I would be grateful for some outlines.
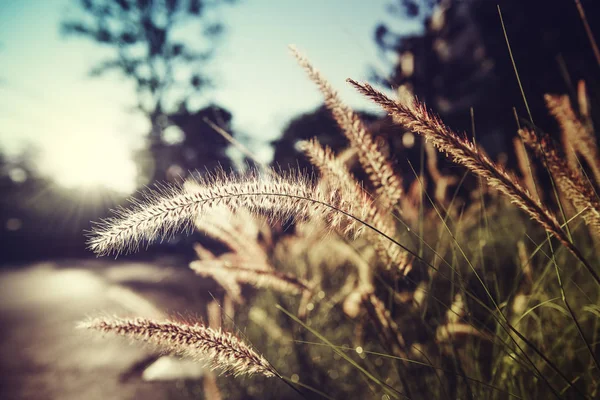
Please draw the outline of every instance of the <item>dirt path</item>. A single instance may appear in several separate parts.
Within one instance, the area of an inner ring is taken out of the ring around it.
[[[76,329],[76,322],[90,315],[105,314],[156,316],[165,311],[173,313],[182,312],[200,315],[207,299],[199,296],[207,291],[199,287],[199,281],[189,270],[160,265],[126,263],[117,265],[112,262],[77,262],[36,264],[25,268],[0,271],[0,399],[129,399],[202,398],[200,382],[147,382],[141,379],[141,372],[154,356],[152,352],[140,346],[133,346],[124,340],[114,340]]]

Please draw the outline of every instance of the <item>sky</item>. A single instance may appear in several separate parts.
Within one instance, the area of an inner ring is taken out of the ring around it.
[[[0,148],[11,155],[33,147],[39,150],[38,168],[65,186],[102,184],[124,192],[133,190],[136,168],[130,156],[149,127],[145,119],[128,111],[134,103],[134,85],[114,76],[90,79],[87,71],[108,54],[107,50],[83,39],[61,37],[59,30],[60,22],[73,0],[1,0],[0,5],[0,132]],[[344,83],[347,77],[367,79],[369,65],[387,71],[373,38],[376,25],[382,21],[391,22],[396,31],[415,31],[419,26],[386,16],[385,9],[390,0],[240,0],[237,4],[219,9],[226,32],[209,67],[216,84],[205,96],[206,102],[218,104],[232,112],[234,132],[245,135],[262,144],[277,137],[292,117],[315,109],[322,101],[320,95],[290,54],[287,45],[294,44],[313,62],[340,92],[343,99],[355,108],[376,110]],[[271,155],[267,146],[258,146],[259,157],[268,160]]]

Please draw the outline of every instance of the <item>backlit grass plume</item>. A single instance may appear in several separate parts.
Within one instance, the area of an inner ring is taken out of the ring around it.
[[[403,192],[401,177],[395,173],[390,162],[380,149],[374,138],[360,118],[354,111],[343,103],[336,92],[329,83],[321,74],[295,47],[290,46],[292,53],[296,58],[300,66],[304,68],[311,80],[316,84],[323,95],[326,105],[336,122],[342,130],[352,146],[357,150],[358,157],[361,164],[375,188],[375,193],[383,209],[387,210],[397,204]]]
[[[180,187],[172,187],[158,191],[149,191],[145,196],[145,201],[134,203],[132,208],[115,210],[116,216],[108,219],[94,228],[88,243],[90,249],[98,255],[116,254],[135,251],[143,243],[168,236],[180,230],[191,230],[196,217],[215,207],[226,206],[233,211],[243,208],[255,213],[264,214],[271,219],[302,218],[320,216],[328,222],[328,227],[349,235],[357,234],[362,227],[356,220],[363,215],[364,207],[354,207],[357,203],[355,198],[347,199],[342,191],[323,192],[310,178],[294,172],[283,174],[261,174],[255,170],[243,176],[233,174],[227,175],[223,173],[208,176],[199,182],[196,191],[191,192]]]
[[[572,171],[569,167],[567,161],[560,155],[548,136],[538,137],[535,132],[525,128],[519,130],[519,134],[526,145],[536,154],[538,158],[544,161],[546,167],[552,175],[558,188],[581,215],[588,226],[591,234],[596,238],[600,237],[600,204],[592,186],[582,175],[578,169]]]
[[[598,146],[588,114],[589,112],[586,100],[585,87],[579,90],[585,92],[580,94],[580,106],[583,119],[589,121],[586,123],[575,114],[568,96],[564,95],[559,96],[547,94],[544,98],[549,112],[555,117],[561,128],[563,144],[565,148],[569,165],[572,170],[578,170],[579,164],[576,154],[580,154],[588,164],[593,174],[596,181],[600,183],[600,156],[598,152]]]
[[[268,377],[278,376],[276,372],[266,359],[254,351],[251,347],[229,332],[212,329],[201,324],[188,324],[169,320],[160,322],[142,318],[129,319],[117,318],[96,318],[80,323],[79,327],[97,330],[103,332],[112,333],[153,344],[159,349],[207,363],[214,369],[219,369],[234,376],[259,374]]]
[[[319,171],[322,177],[328,181],[329,185],[345,192],[349,199],[356,199],[357,207],[362,207],[366,210],[362,213],[372,226],[389,236],[394,236],[395,232],[394,219],[387,213],[382,215],[375,203],[368,204],[360,201],[364,196],[364,191],[362,187],[349,171],[343,161],[336,157],[329,147],[321,145],[315,137],[314,139],[298,142],[298,148],[305,153],[309,160]],[[403,270],[407,267],[409,258],[407,253],[386,238],[371,231],[368,234],[373,238],[381,263],[389,266],[393,265]]]
[[[379,105],[399,124],[414,132],[423,136],[439,150],[452,158],[454,162],[464,166],[471,171],[485,179],[490,186],[507,196],[509,200],[520,208],[552,234],[584,265],[596,282],[600,285],[600,276],[572,243],[553,213],[519,184],[517,178],[489,159],[475,144],[464,137],[455,133],[438,118],[430,113],[424,105],[413,99],[408,102],[398,102],[391,99],[367,83],[361,84],[351,79],[347,79],[349,83],[355,87],[361,93]]]

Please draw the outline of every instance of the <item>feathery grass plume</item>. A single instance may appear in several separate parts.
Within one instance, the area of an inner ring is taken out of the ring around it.
[[[531,261],[528,254],[527,248],[523,240],[519,240],[517,243],[517,252],[519,260],[522,270],[523,278],[523,282],[530,287],[533,283],[533,270]]]
[[[335,190],[340,190],[349,199],[354,199],[355,207],[365,208],[364,214],[366,219],[375,226],[379,221],[379,215],[375,206],[368,198],[367,193],[363,190],[343,163],[337,160],[332,150],[328,147],[322,147],[316,138],[298,142],[299,148],[307,157],[311,164],[317,168],[322,176],[330,186],[333,186]],[[362,231],[363,227],[358,228]]]
[[[597,198],[593,188],[583,177],[578,170],[573,171],[568,166],[566,161],[560,156],[547,135],[539,139],[534,131],[524,128],[519,130],[519,135],[531,150],[535,152],[536,156],[541,160],[545,161],[546,167],[550,172],[554,178],[557,187],[581,215],[592,235],[596,238],[600,238],[600,203]]]
[[[359,161],[375,188],[375,193],[383,210],[387,211],[396,205],[400,199],[403,192],[401,179],[394,171],[390,162],[380,150],[375,140],[358,115],[341,101],[337,93],[325,79],[295,47],[290,46],[291,51],[298,61],[299,65],[304,68],[310,78],[318,87],[324,97],[325,104],[351,144],[358,152]]]
[[[128,319],[116,318],[94,318],[80,323],[79,327],[112,333],[153,344],[159,349],[206,363],[213,369],[221,369],[224,373],[236,376],[259,374],[268,377],[279,376],[275,370],[264,357],[260,355],[248,345],[231,333],[216,329],[212,329],[201,324],[190,324],[168,320],[161,322],[142,318]]]
[[[321,174],[323,178],[327,179],[344,189],[350,191],[353,195],[357,195],[357,202],[366,195],[354,177],[350,172],[343,161],[339,160],[328,146],[322,146],[316,137],[308,140],[303,140],[297,143],[298,149],[304,153],[311,164],[317,168]],[[376,211],[370,210],[373,215]]]
[[[536,171],[535,166],[530,163],[523,141],[518,136],[513,139],[513,146],[517,161],[518,168],[523,178],[523,184],[527,189],[538,201],[542,201],[542,192],[536,189],[541,186],[536,182]]]
[[[562,133],[562,141],[568,160],[568,166],[574,171],[579,170],[579,164],[576,154],[581,155],[587,162],[592,172],[597,183],[600,184],[600,155],[597,142],[592,130],[588,129],[576,115],[571,105],[569,97],[565,95],[554,95],[546,94],[544,97],[548,109],[560,125]]]
[[[244,176],[221,173],[203,178],[197,191],[189,193],[179,187],[172,187],[161,192],[153,191],[146,193],[146,201],[135,203],[132,208],[115,210],[116,217],[110,218],[94,228],[88,243],[90,249],[99,255],[136,251],[142,243],[151,241],[157,238],[171,235],[179,230],[190,230],[195,219],[215,207],[226,206],[233,211],[243,208],[255,213],[262,213],[272,220],[291,218],[296,219],[320,216],[326,221],[328,228],[340,230],[343,235],[359,234],[358,228],[362,226],[356,219],[363,220],[365,209],[354,207],[355,200],[344,197],[343,191],[335,190],[325,194],[307,177],[293,171],[286,174],[264,175],[254,169]]]
[[[212,252],[199,243],[194,243],[193,248],[194,251],[196,255],[199,259],[215,259],[216,257]]]
[[[249,284],[261,288],[266,288],[274,290],[278,292],[292,294],[299,294],[305,291],[310,291],[308,284],[302,280],[292,275],[276,271],[260,269],[250,265],[247,268],[246,264],[238,265],[231,265],[229,262],[220,260],[212,261],[194,261],[190,263],[190,268],[200,275],[206,277],[212,277],[224,275],[229,276],[239,283]]]
[[[523,210],[534,220],[555,236],[585,267],[599,285],[600,276],[583,256],[579,250],[572,244],[553,213],[532,196],[529,192],[518,183],[518,179],[490,160],[485,154],[478,150],[477,146],[463,136],[458,135],[452,131],[438,118],[429,113],[425,106],[413,98],[412,103],[408,105],[401,103],[395,102],[367,83],[361,84],[351,79],[346,80],[361,93],[378,104],[391,115],[397,123],[423,136],[433,144],[439,150],[452,157],[454,161],[487,180],[489,186],[494,188],[508,197],[511,202]]]
[[[239,232],[237,232],[230,222],[231,213],[228,213],[226,209],[214,207],[210,214],[204,215],[199,215],[194,222],[195,228],[209,237],[218,241],[226,245],[229,249],[238,254],[243,254],[246,249],[246,242],[255,243],[251,238],[246,238],[247,240],[243,241]]]
[[[366,194],[342,161],[338,159],[330,148],[321,146],[317,139],[313,139],[299,142],[299,149],[304,152],[311,164],[315,166],[324,178],[341,190],[346,191],[346,197],[356,199],[356,207],[365,207],[365,219],[377,229],[389,236],[395,236],[395,221],[391,218],[384,218],[372,202],[365,200]],[[407,253],[393,243],[389,242],[385,237],[369,232],[369,236],[374,237],[376,249],[383,265],[395,265],[403,272],[409,264],[409,257]]]
[[[218,226],[236,236],[240,234],[246,237],[254,239],[258,236],[261,231],[256,218],[249,211],[242,208],[239,209],[234,212],[225,206],[218,208],[214,208],[209,217],[207,214],[207,221]],[[202,189],[202,187],[197,179],[189,179],[184,182],[183,187],[186,192],[191,193]],[[266,173],[275,173],[273,170]]]

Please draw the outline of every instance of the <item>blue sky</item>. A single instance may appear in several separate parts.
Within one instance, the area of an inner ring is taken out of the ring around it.
[[[133,85],[115,77],[95,79],[87,77],[87,71],[109,51],[84,40],[71,38],[66,40],[59,33],[60,20],[71,0],[2,0],[0,4],[0,120],[0,145],[9,153],[18,151],[33,143],[42,151],[38,166],[49,175],[66,177],[65,185],[75,185],[86,175],[91,179],[115,183],[114,174],[128,175],[121,178],[123,190],[129,190],[130,175],[136,174],[130,155],[148,127],[142,117],[128,113],[127,107],[133,105]],[[264,142],[274,139],[292,117],[315,108],[322,101],[319,94],[290,56],[287,45],[294,44],[307,55],[341,93],[342,97],[354,107],[367,108],[372,107],[344,83],[346,77],[366,79],[369,64],[385,70],[373,39],[374,28],[379,21],[393,21],[397,30],[415,30],[416,26],[386,17],[385,7],[389,0],[303,0],[241,0],[237,5],[223,7],[219,12],[227,30],[211,66],[217,87],[206,94],[206,101],[221,105],[233,112],[235,131]],[[68,176],[74,162],[85,163],[78,176]],[[104,166],[109,158],[114,166],[114,172]],[[269,153],[263,146],[262,156],[268,159]]]

